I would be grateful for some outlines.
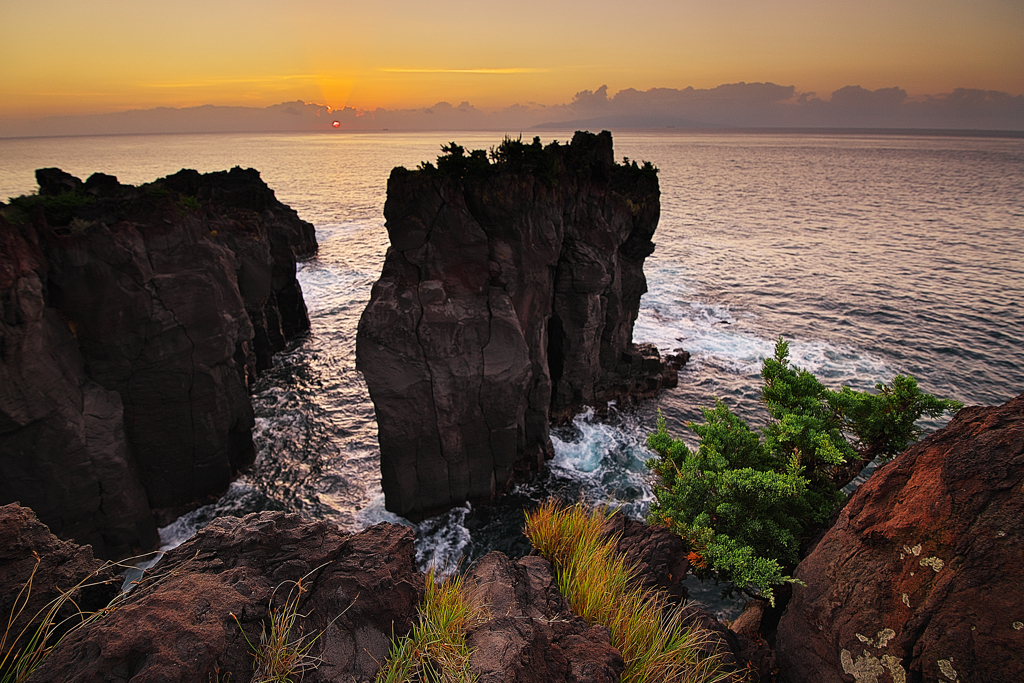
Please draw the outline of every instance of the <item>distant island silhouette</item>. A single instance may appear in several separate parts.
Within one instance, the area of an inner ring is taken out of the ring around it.
[[[293,101],[262,108],[208,105],[184,108],[159,108],[87,115],[57,115],[39,118],[0,119],[0,138],[126,134],[420,130],[452,130],[659,129],[687,130],[716,129],[834,129],[978,131],[1024,133],[1024,96],[1002,92],[960,88],[946,94],[912,97],[899,87],[872,90],[850,85],[833,92],[828,99],[772,83],[738,83],[708,89],[626,89],[609,96],[607,87],[577,92],[570,103],[550,106],[516,104],[497,111],[484,111],[465,101],[455,106],[444,101],[425,108],[360,110],[350,107],[333,109],[327,105]]]

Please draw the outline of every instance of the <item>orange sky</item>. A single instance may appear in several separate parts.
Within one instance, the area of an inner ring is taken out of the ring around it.
[[[263,106],[296,99],[339,107],[390,108],[427,106],[442,100],[493,109],[516,103],[562,104],[571,100],[575,92],[608,84],[610,93],[626,88],[710,88],[724,83],[769,81],[824,96],[847,84],[871,89],[900,86],[913,95],[948,93],[957,87],[989,89],[1024,95],[1024,3],[1019,0],[906,0],[835,2],[828,0],[655,0],[571,2],[563,0],[527,0],[513,4],[482,0],[379,0],[361,3],[326,0],[180,0],[174,3],[149,0],[3,0],[0,10],[0,118],[106,112],[137,108],[209,104]]]

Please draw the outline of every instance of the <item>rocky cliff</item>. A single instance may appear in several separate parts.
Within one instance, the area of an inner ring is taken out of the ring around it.
[[[632,328],[646,283],[641,265],[651,251],[660,209],[656,168],[614,163],[611,134],[577,133],[569,145],[505,142],[488,156],[480,150],[468,154],[453,142],[435,166],[426,164],[416,171],[396,168],[389,179],[385,214],[391,246],[358,328],[356,361],[366,380],[378,419],[383,486],[388,510],[415,519],[469,500],[491,499],[518,474],[536,470],[552,453],[548,427],[551,417],[568,416],[584,405],[599,405],[636,391],[655,391],[676,373],[665,371],[656,349],[632,345]]]
[[[941,681],[965,680],[974,683],[1024,680],[1024,568],[1021,550],[1024,525],[1024,394],[999,407],[962,409],[947,426],[877,470],[849,501],[833,526],[794,573],[806,586],[798,585],[778,627],[776,649],[782,680],[794,683]]]
[[[95,173],[85,183],[55,168],[37,171],[40,194],[13,199],[0,216],[0,477],[0,502],[22,501],[60,536],[91,544],[100,557],[121,556],[156,543],[154,511],[163,522],[225,490],[231,479],[254,459],[249,383],[289,338],[309,328],[309,321],[295,275],[295,258],[316,251],[313,228],[277,200],[255,171],[238,169],[203,175],[188,170],[140,187],[122,185],[113,177]]]

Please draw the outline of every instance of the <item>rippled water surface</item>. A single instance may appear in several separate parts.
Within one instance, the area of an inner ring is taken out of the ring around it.
[[[677,389],[600,421],[586,414],[555,434],[556,457],[548,474],[518,488],[500,504],[480,509],[462,508],[419,525],[421,560],[447,562],[497,549],[520,554],[528,549],[518,532],[522,508],[553,494],[615,501],[641,516],[651,498],[643,443],[660,407],[677,433],[719,396],[749,421],[760,422],[758,368],[780,334],[791,340],[793,360],[829,383],[864,389],[900,373],[914,374],[926,391],[972,404],[999,404],[1024,390],[1024,139],[874,135],[622,133],[615,136],[616,155],[651,161],[661,169],[662,217],[655,239],[658,247],[645,268],[650,283],[633,336],[668,351],[679,347],[694,353]],[[321,252],[299,269],[313,328],[260,380],[255,398],[259,455],[256,465],[219,503],[185,517],[163,534],[169,542],[187,535],[216,515],[263,509],[293,510],[355,529],[388,518],[378,480],[379,455],[372,405],[354,364],[355,328],[388,246],[382,211],[390,168],[436,158],[440,144],[453,139],[472,149],[499,143],[502,133],[198,135],[0,140],[0,197],[35,191],[33,169],[55,165],[83,178],[98,170],[135,185],[189,167],[205,172],[240,166],[257,168],[280,198],[316,226]],[[571,132],[542,137],[568,140]]]

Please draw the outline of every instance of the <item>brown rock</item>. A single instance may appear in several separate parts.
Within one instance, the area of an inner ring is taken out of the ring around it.
[[[20,501],[33,508],[57,535],[91,545],[100,557],[124,557],[157,544],[154,512],[162,524],[220,494],[255,455],[251,434],[254,419],[247,389],[258,371],[270,366],[270,355],[310,326],[295,273],[295,258],[316,251],[314,228],[277,200],[255,170],[234,169],[203,175],[188,170],[140,187],[121,185],[114,177],[96,173],[84,183],[58,169],[39,169],[40,196],[12,200],[14,212],[23,207],[19,226],[0,218],[0,456],[0,502]],[[54,202],[48,198],[68,193],[76,201]]]
[[[627,562],[635,568],[634,574],[645,588],[660,589],[666,592],[677,602],[687,598],[687,589],[681,584],[689,570],[688,550],[681,537],[662,526],[652,526],[640,521],[630,519],[621,514],[615,514],[608,519],[605,528],[606,536],[617,536],[616,551],[625,556]]]
[[[104,562],[95,558],[90,548],[57,539],[30,509],[14,504],[0,506],[0,617],[8,634],[0,655],[1,660],[11,647],[16,653],[25,647],[39,622],[36,616],[49,608],[49,603],[59,598],[64,591],[70,591],[84,582],[88,585],[74,591],[72,597],[80,610],[89,613],[104,607],[119,591],[120,581],[114,572],[107,570]],[[58,614],[57,622],[68,619],[67,626],[74,624],[77,610],[69,602]],[[20,615],[8,629],[8,620],[17,610],[22,607]],[[20,595],[31,577],[31,586]],[[31,626],[23,637],[16,637]]]
[[[773,680],[773,673],[776,669],[775,654],[763,635],[767,625],[766,613],[769,609],[768,602],[756,598],[745,605],[742,613],[729,625],[729,629],[736,634],[736,654],[739,660],[746,663],[750,683]]]
[[[136,683],[207,681],[219,673],[222,681],[229,672],[234,680],[246,680],[252,670],[252,652],[232,614],[236,615],[249,641],[257,644],[271,604],[280,608],[292,581],[302,580],[307,590],[299,606],[301,626],[306,634],[323,633],[313,652],[324,660],[319,668],[304,675],[307,682],[371,680],[387,656],[392,635],[409,631],[422,591],[422,578],[413,565],[413,535],[407,527],[381,524],[351,536],[324,522],[307,522],[286,513],[257,513],[242,519],[221,517],[180,548],[170,552],[122,606],[93,625],[68,637],[30,678],[34,682],[132,681]]]
[[[550,563],[539,557],[526,557],[514,562],[501,553],[493,552],[485,556],[467,575],[467,584],[475,587],[477,598],[487,605],[489,619],[470,630],[466,643],[472,648],[471,667],[481,683],[549,683],[560,681],[579,683],[617,682],[624,666],[621,654],[611,644],[609,631],[603,627],[591,627],[572,613],[555,584]]]
[[[136,462],[125,435],[122,400],[117,393],[105,389],[89,377],[72,329],[58,311],[46,305],[47,263],[29,226],[20,229],[0,217],[0,502],[19,502],[33,509],[55,534],[91,545],[99,557],[125,557],[154,547],[159,539]]]
[[[1024,403],[1023,394],[999,407],[962,409],[947,426],[877,470],[842,510],[837,522],[795,572],[807,587],[797,587],[778,628],[777,653],[782,675],[791,682],[829,683],[843,681],[969,681],[973,683],[1024,680],[1024,567],[1021,550],[1024,539]]]

